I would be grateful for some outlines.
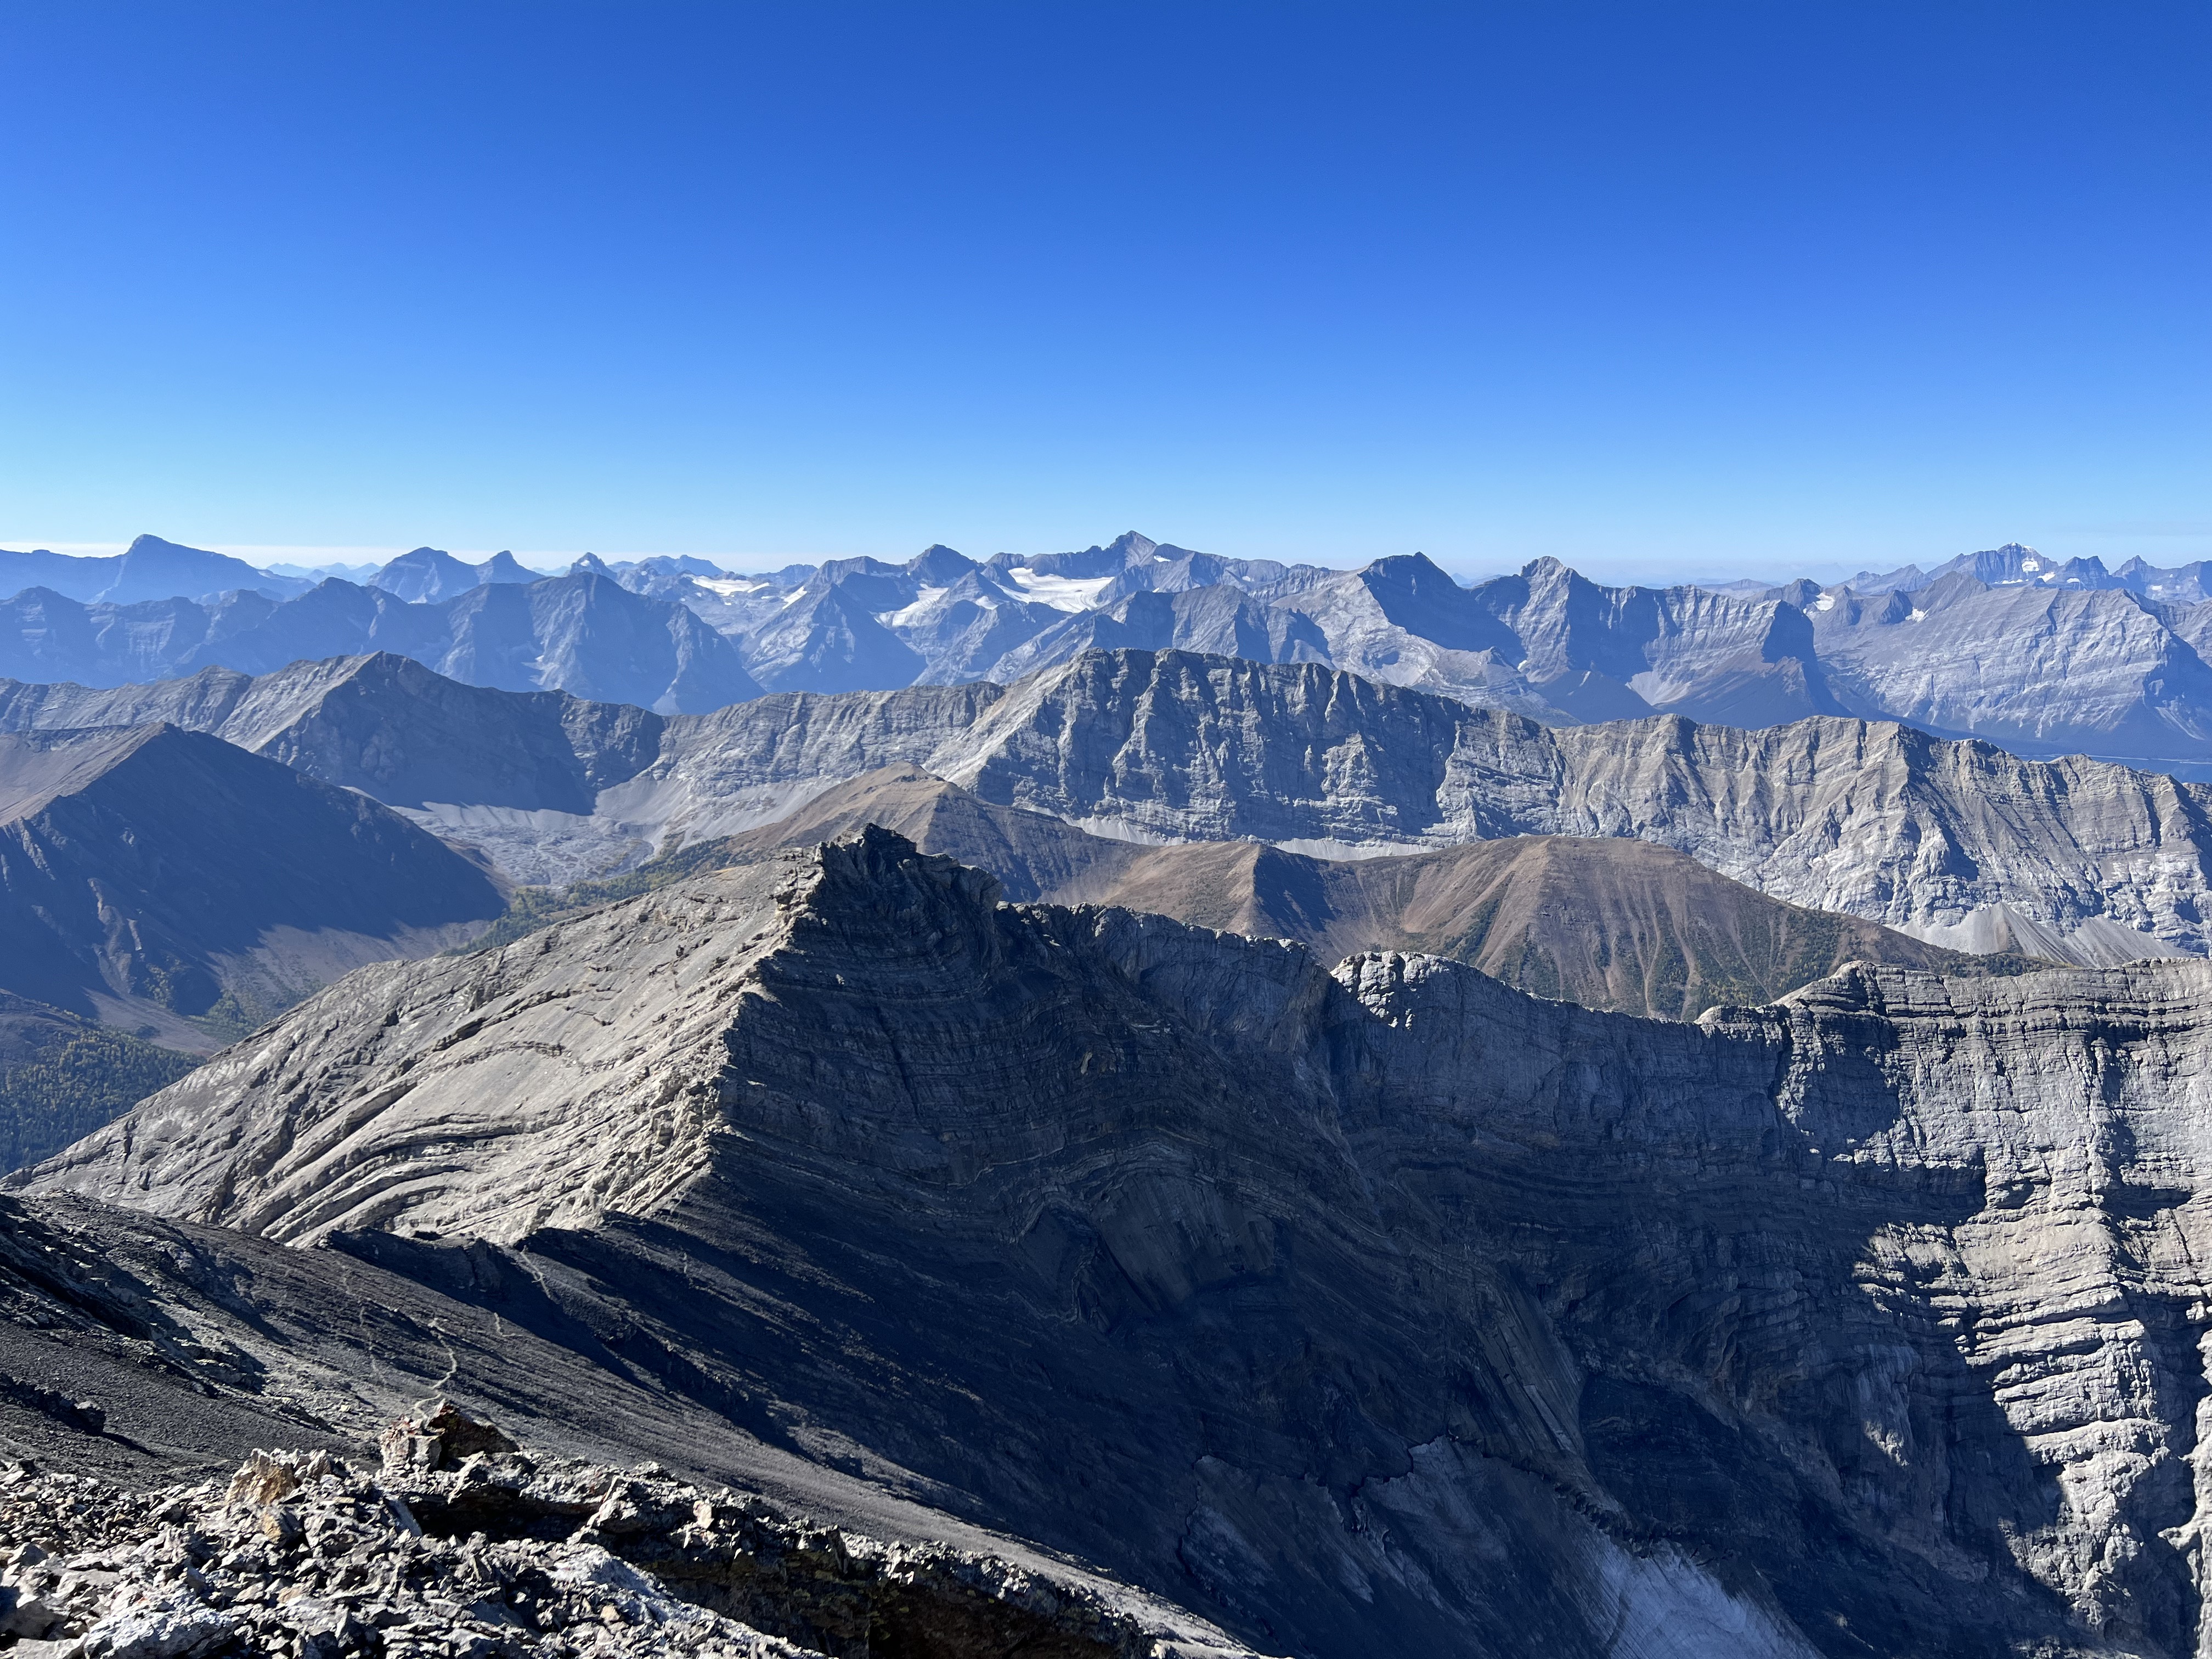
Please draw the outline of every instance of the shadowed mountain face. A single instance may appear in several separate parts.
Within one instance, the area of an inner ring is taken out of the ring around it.
[[[2212,1030],[2212,966],[2191,962],[1960,981],[1883,968],[1820,981],[1775,1006],[1670,1024],[1528,998],[1455,963],[1382,953],[1323,970],[1304,951],[1111,910],[1000,906],[990,880],[873,830],[854,842],[716,873],[574,920],[503,951],[365,969],[15,1184],[356,1253],[473,1305],[528,1343],[643,1373],[695,1409],[699,1453],[756,1443],[1073,1554],[1205,1614],[1262,1650],[1311,1656],[2068,1656],[2193,1653],[2202,1605],[2190,1563],[2204,1504],[2187,1473],[2205,1374],[2189,1310],[2212,1297],[2201,1196],[2212,1181],[2193,1097]]]
[[[1623,839],[1522,836],[1424,854],[1332,862],[1249,842],[1146,848],[1088,835],[1055,818],[994,805],[915,769],[888,769],[835,788],[781,823],[690,848],[636,872],[646,882],[852,835],[872,823],[905,836],[921,848],[992,872],[1012,900],[1115,905],[1237,933],[1297,939],[1328,961],[1371,951],[1418,951],[1454,957],[1527,991],[1598,1007],[1684,1020],[1717,1003],[1764,1004],[1856,960],[1953,974],[2018,970],[2020,957],[1978,957],[1936,947],[1857,918],[1805,909],[1767,898],[1671,850]],[[588,884],[570,902],[590,902],[597,890]]]
[[[462,684],[401,655],[380,654],[295,664],[260,678],[214,668],[184,679],[105,689],[0,682],[0,731],[33,731],[167,723],[209,733],[334,784],[361,790],[392,805],[419,808],[434,802],[532,812],[591,813],[600,791],[636,775],[659,754],[665,720],[632,705],[586,702],[560,692],[513,693]]]
[[[381,805],[201,733],[155,727],[0,736],[0,989],[184,1046],[209,1048],[208,1030],[248,1025],[366,961],[426,953],[463,940],[503,908],[501,892],[481,867]]]

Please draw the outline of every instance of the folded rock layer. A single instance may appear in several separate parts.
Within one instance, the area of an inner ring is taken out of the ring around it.
[[[2183,1654],[2200,1651],[2206,1228],[2209,964],[2173,962],[1994,981],[1855,968],[1770,1006],[1671,1024],[1534,1000],[1443,959],[1376,953],[1325,971],[1304,951],[1115,910],[997,905],[990,879],[872,829],[852,841],[679,884],[473,957],[365,969],[17,1183],[345,1249],[523,1319],[552,1298],[567,1330],[614,1331],[669,1384],[769,1443],[920,1491],[951,1514],[1073,1554],[1213,1619],[1258,1648],[1304,1654]]]

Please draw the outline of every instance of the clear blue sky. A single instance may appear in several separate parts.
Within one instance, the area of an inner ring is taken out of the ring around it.
[[[7,112],[0,160],[0,545],[116,543],[143,529],[204,545],[698,551],[731,558],[1078,546],[1128,528],[1219,552],[1350,562],[1418,547],[1468,573],[1552,552],[1601,574],[1790,573],[1930,560],[2016,537],[2052,551],[2176,562],[2212,552],[2212,6],[2192,4],[185,4],[20,0],[0,13]]]

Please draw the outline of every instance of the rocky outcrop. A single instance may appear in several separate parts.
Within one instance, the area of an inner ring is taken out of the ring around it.
[[[550,1296],[573,1330],[611,1332],[694,1401],[927,1488],[939,1508],[1085,1558],[1208,1614],[1253,1644],[1297,1653],[2179,1654],[2200,1651],[2198,1411],[2206,1399],[2203,1102],[2212,965],[2175,962],[1978,981],[1856,968],[1771,1006],[1668,1024],[1536,1000],[1439,958],[1370,954],[1328,972],[1300,950],[1115,911],[994,906],[988,880],[876,830],[850,842],[671,887],[477,957],[365,970],[33,1175],[27,1184],[349,1251],[518,1318]]]
[[[274,1652],[425,1657],[462,1650],[514,1656],[702,1654],[729,1659],[861,1659],[886,1653],[981,1659],[1255,1659],[1227,1639],[1188,1641],[1079,1584],[954,1549],[883,1541],[787,1514],[758,1494],[699,1487],[648,1463],[627,1470],[522,1451],[497,1431],[442,1402],[422,1423],[402,1420],[386,1432],[381,1467],[316,1451],[253,1452],[228,1481],[137,1492],[22,1462],[0,1468],[0,1534],[14,1543],[0,1569],[0,1632],[18,1638],[14,1651],[96,1659]],[[456,1429],[487,1449],[455,1455]]]
[[[671,1385],[701,1383],[641,1329],[586,1326],[562,1310],[565,1273],[548,1258],[506,1281],[507,1259],[486,1246],[429,1244],[380,1235],[343,1250],[289,1251],[228,1230],[179,1226],[76,1200],[0,1200],[0,1562],[26,1600],[88,1626],[115,1607],[125,1573],[205,1591],[220,1583],[241,1620],[268,1630],[255,1651],[276,1647],[286,1609],[304,1592],[351,1613],[362,1644],[421,1638],[371,1613],[381,1605],[412,1620],[465,1621],[489,1587],[456,1599],[476,1544],[530,1541],[516,1565],[574,1550],[641,1565],[678,1620],[704,1603],[775,1629],[805,1626],[828,1645],[862,1626],[883,1651],[967,1652],[958,1646],[900,1649],[887,1640],[1013,1620],[1013,1640],[1139,1632],[1182,1659],[1243,1651],[1203,1620],[1144,1593],[938,1510],[876,1460],[864,1466],[822,1425],[805,1431],[807,1455],[768,1440]],[[155,1561],[145,1544],[193,1532],[236,1540],[253,1565],[229,1578],[222,1558]],[[408,1506],[389,1533],[354,1504],[367,1485]],[[533,1598],[523,1620],[496,1624],[499,1637],[521,1638],[574,1597]],[[679,1538],[702,1498],[722,1504],[716,1526]],[[646,1618],[606,1633],[650,1641],[667,1623]],[[320,1453],[341,1490],[313,1479],[289,1486]],[[364,1258],[397,1253],[416,1272],[410,1278]],[[367,1559],[387,1569],[363,1580],[349,1571]]]

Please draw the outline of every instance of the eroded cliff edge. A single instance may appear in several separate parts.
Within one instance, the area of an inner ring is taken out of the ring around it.
[[[872,830],[855,841],[677,886],[479,956],[363,970],[20,1182],[351,1252],[424,1276],[465,1249],[464,1293],[495,1304],[507,1285],[556,1285],[566,1310],[650,1334],[692,1398],[769,1441],[910,1482],[953,1513],[1094,1560],[1270,1648],[1311,1654],[2198,1653],[2201,1619],[2207,1063],[2212,964],[2179,961],[1989,982],[1855,969],[1771,1006],[1674,1025],[1533,1000],[1441,959],[1371,955],[1327,972],[1300,950],[1110,910],[999,906],[988,879]]]

